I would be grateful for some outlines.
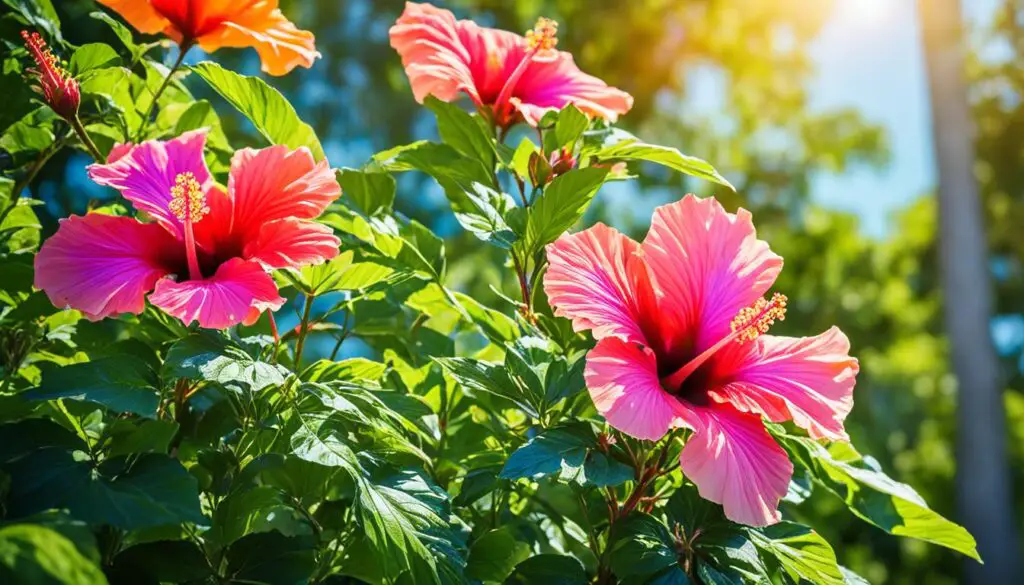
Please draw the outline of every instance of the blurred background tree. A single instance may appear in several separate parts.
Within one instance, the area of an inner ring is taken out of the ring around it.
[[[854,215],[821,208],[811,197],[812,179],[819,174],[885,166],[890,156],[886,135],[856,110],[811,108],[807,88],[816,73],[810,47],[829,16],[833,2],[797,0],[588,0],[461,0],[438,3],[486,25],[525,31],[540,14],[560,20],[560,46],[572,51],[582,68],[635,95],[636,107],[623,121],[637,135],[709,159],[738,186],[738,193],[716,193],[730,209],[740,204],[754,211],[761,234],[788,262],[777,287],[791,298],[790,312],[781,333],[816,332],[838,323],[848,334],[863,365],[849,428],[856,442],[897,477],[914,485],[940,513],[955,518],[956,383],[949,365],[949,348],[943,329],[937,262],[937,224],[934,198],[925,196],[901,213],[883,239],[865,236]],[[432,134],[431,115],[415,104],[386,33],[405,4],[398,0],[282,0],[282,6],[296,23],[315,32],[323,59],[313,68],[270,81],[290,97],[303,118],[315,127],[334,166],[359,166],[376,151]],[[989,226],[989,247],[997,297],[995,326],[1009,319],[1024,323],[1024,240],[1017,234],[1024,215],[1024,98],[1024,33],[1019,20],[1024,0],[998,0],[1003,7],[992,31],[978,31],[978,49],[997,43],[1003,59],[971,58],[972,100],[978,130],[976,166]],[[828,497],[812,497],[810,502],[789,509],[821,528],[844,564],[876,584],[961,583],[961,558],[941,548],[892,538],[852,518]],[[440,191],[412,175],[401,178],[398,208],[447,237],[450,285],[494,301],[492,286],[513,294],[515,284],[504,279],[492,251],[460,231]],[[587,220],[609,223],[642,238],[652,208],[692,190],[708,195],[710,187],[651,167],[642,181],[606,188]],[[32,186],[33,193],[47,201],[48,224],[71,211],[83,212],[90,199],[112,196],[86,181],[83,156],[69,161],[66,157],[52,160]],[[1019,489],[1024,459],[1024,400],[1020,395],[1024,338],[998,345],[1008,386],[1010,463]],[[56,4],[63,21],[76,23],[68,39],[75,44],[106,39],[107,29],[87,16],[98,7],[90,0],[64,0]],[[260,66],[251,51],[221,51],[217,57],[243,73],[257,74]],[[236,147],[260,141],[241,119],[224,116],[224,128]],[[695,99],[711,92],[715,108],[694,107]],[[5,127],[21,114],[5,109],[0,120]],[[1024,490],[1016,490],[1017,506],[1024,505]],[[5,77],[4,88],[20,87]]]

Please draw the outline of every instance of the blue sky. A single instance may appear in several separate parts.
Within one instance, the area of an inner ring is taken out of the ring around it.
[[[863,232],[877,236],[885,235],[891,214],[933,187],[935,174],[931,148],[931,133],[926,79],[915,12],[916,0],[836,0],[836,11],[811,49],[818,66],[818,75],[811,87],[812,108],[856,107],[869,120],[886,128],[892,151],[891,164],[882,171],[854,170],[839,176],[827,175],[816,178],[813,191],[816,200],[830,207],[855,212],[861,217]],[[999,0],[963,0],[965,15],[975,23],[988,22]]]

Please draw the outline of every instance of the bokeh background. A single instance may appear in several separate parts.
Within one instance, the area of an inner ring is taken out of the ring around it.
[[[438,3],[483,24],[522,31],[542,14],[560,21],[560,47],[572,51],[582,68],[635,95],[637,105],[622,124],[649,142],[671,145],[712,162],[738,187],[738,193],[716,193],[731,209],[740,204],[752,210],[761,234],[787,261],[777,288],[792,300],[784,332],[809,334],[838,323],[849,335],[863,367],[848,428],[856,444],[900,480],[912,484],[938,512],[970,525],[976,514],[995,513],[1020,532],[1024,502],[1024,280],[1024,0],[963,0],[967,81],[973,127],[974,173],[983,204],[988,253],[969,261],[982,263],[994,289],[994,308],[980,338],[954,340],[998,355],[998,387],[1006,421],[1006,457],[967,444],[961,457],[979,457],[1013,481],[1012,498],[991,497],[957,506],[957,406],[987,390],[968,380],[957,383],[941,307],[964,299],[947,297],[940,280],[938,244],[947,235],[938,228],[933,123],[920,15],[915,0],[456,0]],[[432,134],[432,115],[415,104],[386,32],[404,6],[397,0],[295,0],[281,4],[293,21],[315,32],[323,58],[316,66],[270,82],[289,96],[302,118],[315,127],[334,166],[360,166],[376,151]],[[967,583],[961,558],[940,548],[887,536],[852,517],[831,498],[820,496],[791,511],[818,528],[834,546],[841,562],[876,584]],[[514,290],[493,251],[460,231],[440,191],[420,177],[402,177],[398,208],[447,238],[450,284],[487,300],[495,299],[492,288]],[[653,208],[691,191],[710,195],[713,187],[652,167],[637,181],[606,186],[586,220],[608,222],[640,238]],[[48,204],[38,210],[52,230],[57,218],[113,195],[88,183],[82,155],[64,154],[50,162],[31,189]],[[55,1],[70,42],[108,41],[108,29],[86,16],[97,8],[92,0]],[[255,52],[224,50],[216,58],[242,73],[259,74]],[[224,125],[235,146],[260,143],[250,128],[221,108]],[[982,537],[982,554],[1020,556],[1019,544],[1003,532],[996,542]],[[6,123],[21,114],[7,109],[0,115]],[[986,294],[981,282],[966,294]],[[204,59],[198,49],[187,61]]]

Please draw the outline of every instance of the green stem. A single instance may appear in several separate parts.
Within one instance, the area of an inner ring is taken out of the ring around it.
[[[528,315],[531,311],[531,298],[530,289],[526,274],[523,265],[520,261],[518,256],[513,249],[511,255],[519,283],[523,300]]]
[[[89,136],[86,130],[77,116],[68,121],[87,150],[97,163],[102,163],[106,161],[95,144]]]
[[[330,355],[330,361],[334,361],[343,343],[346,339],[349,333],[348,327],[351,311],[346,311],[342,332],[337,340],[336,344]]]
[[[293,361],[296,374],[300,372],[301,360],[310,319],[313,302],[315,297],[311,295],[306,295],[304,309],[297,340],[296,345],[295,353]]]
[[[157,90],[154,94],[150,105],[145,114],[136,133],[136,142],[141,141],[157,107],[158,101],[162,94],[170,84],[174,75],[179,69],[183,63],[185,56],[194,43],[194,41],[187,39],[183,39],[179,46],[179,53],[175,62]]]

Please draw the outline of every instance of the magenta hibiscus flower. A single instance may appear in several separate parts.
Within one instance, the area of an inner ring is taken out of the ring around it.
[[[133,218],[91,214],[63,219],[57,233],[44,243],[35,260],[35,286],[45,291],[55,306],[77,308],[93,321],[121,313],[141,313],[148,292],[151,303],[188,324],[196,320],[202,327],[218,329],[241,323],[252,324],[265,309],[275,310],[284,303],[268,270],[319,263],[336,256],[340,242],[328,227],[311,221],[342,193],[326,161],[316,163],[308,149],[291,150],[283,146],[237,151],[232,161],[227,193],[215,184],[202,156],[207,132],[199,129],[169,141],[149,141],[137,146],[121,145],[112,151],[107,164],[93,164],[88,169],[90,177],[99,184],[114,187],[141,212],[156,223],[145,223]]]
[[[503,129],[523,120],[535,126],[545,112],[560,109],[571,103],[591,115],[614,121],[632,107],[633,99],[630,95],[580,71],[569,53],[555,50],[557,25],[548,19],[540,19],[535,29],[524,36],[506,31],[481,27],[471,21],[457,20],[451,12],[428,4],[407,3],[404,12],[390,31],[390,42],[400,55],[417,101],[422,103],[429,94],[445,101],[455,101],[463,91]]]
[[[785,316],[785,296],[764,297],[782,268],[783,260],[758,239],[749,212],[727,213],[714,198],[701,200],[689,194],[682,201],[656,209],[647,239],[641,244],[604,225],[562,237],[547,248],[550,265],[543,284],[557,315],[571,318],[576,331],[591,330],[598,344],[587,356],[586,382],[595,405],[611,426],[633,437],[655,441],[677,426],[694,430],[680,456],[682,472],[696,484],[703,498],[722,504],[730,520],[760,527],[779,521],[778,503],[786,492],[794,469],[786,454],[765,429],[762,418],[775,422],[791,420],[816,439],[848,440],[842,423],[851,409],[858,362],[849,356],[849,340],[836,327],[816,337],[796,338],[765,335],[772,322]]]

